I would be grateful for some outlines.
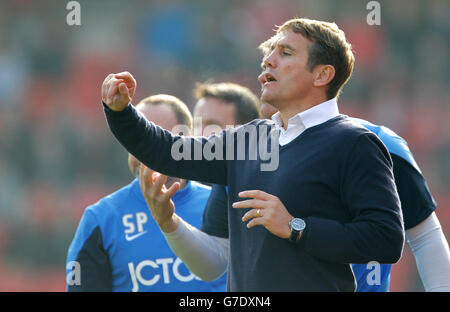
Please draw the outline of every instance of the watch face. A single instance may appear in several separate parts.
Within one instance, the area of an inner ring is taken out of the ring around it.
[[[296,231],[300,231],[304,230],[305,226],[305,222],[302,219],[298,218],[294,218],[293,220],[292,218],[291,225],[292,229],[294,229]]]

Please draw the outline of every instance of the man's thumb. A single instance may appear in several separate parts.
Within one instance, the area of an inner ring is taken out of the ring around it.
[[[129,92],[127,87],[125,83],[120,83],[119,87],[119,91],[122,97],[129,97]]]

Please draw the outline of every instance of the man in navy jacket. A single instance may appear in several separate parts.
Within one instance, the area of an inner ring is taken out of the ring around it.
[[[192,138],[176,136],[146,121],[129,104],[136,88],[136,82],[130,73],[110,74],[101,86],[105,112],[111,131],[126,149],[149,167],[164,174],[213,183],[228,185],[230,202],[229,209],[230,262],[227,287],[229,291],[355,291],[355,282],[350,263],[366,263],[373,260],[382,263],[394,263],[400,258],[404,240],[404,232],[399,200],[394,182],[390,155],[376,135],[339,112],[336,102],[339,92],[350,77],[353,69],[354,57],[342,31],[334,24],[305,19],[294,19],[283,24],[275,35],[260,46],[264,49],[263,72],[258,78],[262,85],[261,100],[270,104],[279,110],[272,121],[256,120],[235,129],[228,129],[218,136]],[[181,221],[172,215],[157,223],[163,232],[174,232]]]

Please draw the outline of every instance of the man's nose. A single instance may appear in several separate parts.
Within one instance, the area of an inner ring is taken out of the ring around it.
[[[276,63],[275,54],[273,50],[272,52],[267,55],[263,60],[263,67],[266,68],[270,67],[272,68],[276,67]]]

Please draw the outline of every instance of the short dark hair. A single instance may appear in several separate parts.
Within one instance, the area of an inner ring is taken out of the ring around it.
[[[177,97],[165,94],[159,94],[157,95],[153,95],[143,99],[136,105],[136,107],[140,105],[156,105],[165,104],[170,106],[175,115],[177,122],[182,125],[186,125],[192,132],[193,126],[193,120],[192,115],[185,103],[179,99]]]
[[[332,65],[335,69],[335,75],[328,85],[326,93],[328,99],[338,97],[343,87],[350,77],[353,71],[354,63],[355,59],[352,50],[351,44],[346,40],[345,33],[334,23],[314,20],[303,18],[296,18],[287,21],[277,29],[277,35],[287,30],[300,34],[307,39],[312,42],[308,52],[308,70],[311,72],[316,65]],[[276,35],[262,43],[259,47],[265,54],[269,52],[271,44]]]
[[[207,82],[203,83],[197,83],[194,92],[195,98],[198,100],[202,98],[213,98],[222,100],[225,102],[235,105],[235,118],[237,124],[244,124],[256,119],[261,118],[260,111],[260,103],[257,97],[250,89],[234,83],[228,82],[216,83]]]

